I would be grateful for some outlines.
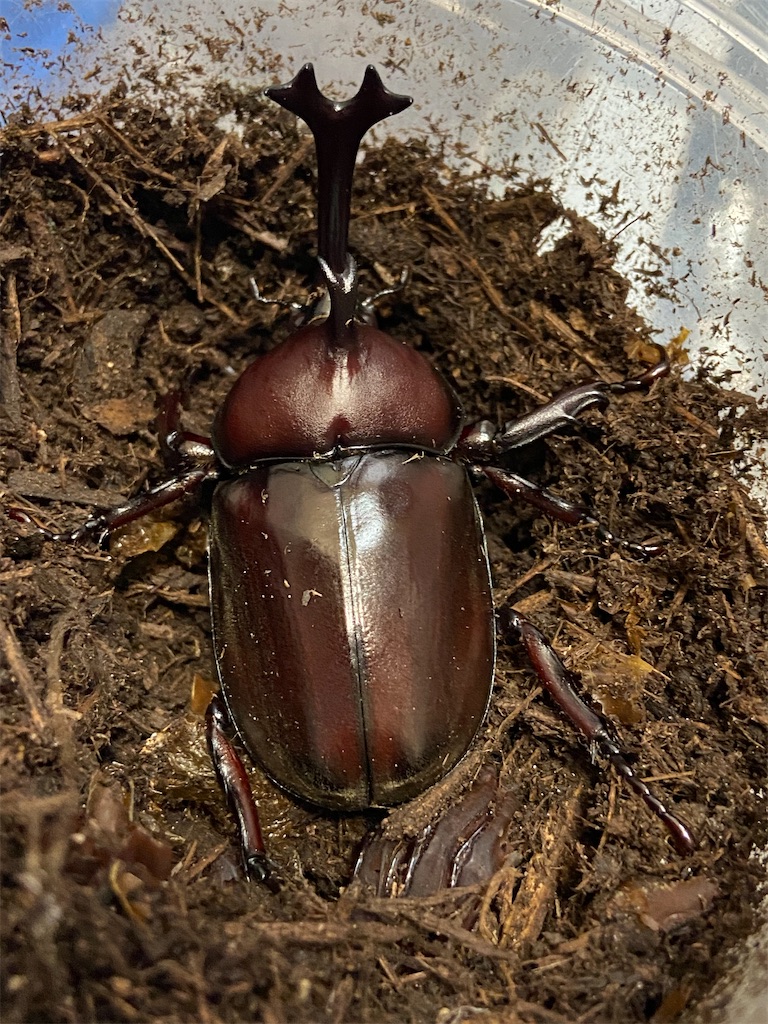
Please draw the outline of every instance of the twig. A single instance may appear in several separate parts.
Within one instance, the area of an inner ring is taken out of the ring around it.
[[[516,378],[502,375],[486,375],[483,379],[487,381],[506,383],[513,387],[521,390],[532,396],[538,401],[545,403],[549,401],[551,396],[545,395]]]
[[[594,372],[603,377],[604,371],[589,354],[583,350],[584,341],[570,326],[552,311],[540,303],[533,300],[530,304],[531,311],[536,315],[564,341],[572,353],[589,366]]]
[[[138,215],[115,189],[110,185],[66,142],[62,140],[61,145],[72,159],[82,168],[87,177],[103,191],[129,220],[140,234],[152,240],[162,254],[190,285],[191,280],[185,269],[159,237],[153,228]]]
[[[460,252],[456,254],[462,263],[475,274],[489,300],[496,310],[504,316],[509,318],[511,311],[496,288],[487,272],[483,269],[475,258]],[[430,189],[423,187],[423,191],[427,198],[434,212],[447,228],[459,238],[463,246],[470,248],[469,240],[463,231],[441,204],[437,197]]]
[[[87,163],[64,139],[59,142],[71,158],[81,167],[88,178],[101,189],[104,193],[126,217],[138,232],[143,236],[150,239],[191,290],[197,291],[196,279],[191,275],[171,252],[150,224],[143,220],[121,195],[96,172]],[[217,308],[238,326],[243,326],[245,322],[226,304],[214,299],[203,287],[202,299]]]
[[[576,820],[580,813],[582,796],[585,786],[583,782],[574,787],[563,806],[559,820],[554,823],[550,832],[545,838],[544,849],[533,857],[517,894],[510,912],[501,923],[501,934],[500,945],[518,951],[530,946],[538,938],[555,899],[558,877],[573,839]]]
[[[469,931],[460,924],[430,912],[426,912],[422,909],[408,909],[403,900],[388,900],[382,899],[376,901],[375,910],[372,906],[367,907],[368,912],[384,918],[405,919],[424,932],[435,935],[441,935],[478,954],[494,960],[508,960],[513,956],[508,950],[502,949],[487,940]]]
[[[17,292],[15,271],[10,270],[7,275],[6,290],[8,310],[9,328],[3,332],[3,337],[0,341],[0,401],[5,417],[14,428],[19,425],[21,412],[17,360],[17,350],[21,338],[22,324]]]
[[[768,565],[768,547],[758,531],[744,504],[742,496],[735,484],[731,489],[731,494],[739,512],[746,539],[755,556]]]
[[[394,205],[381,206],[370,209],[361,209],[353,208],[352,215],[352,219],[356,223],[361,220],[381,217],[399,212],[406,212],[412,215],[415,211],[415,203],[411,201]]]
[[[541,122],[530,122],[531,126],[537,131],[542,141],[547,142],[562,160],[567,162],[567,158],[560,148],[554,141],[546,129]]]
[[[368,920],[354,921],[336,920],[318,920],[306,919],[299,922],[281,921],[267,922],[249,919],[250,914],[238,919],[234,927],[247,929],[249,934],[261,941],[281,948],[290,944],[309,947],[336,947],[343,943],[354,945],[392,945],[408,937],[407,929]]]
[[[269,201],[272,197],[292,175],[297,167],[302,163],[308,153],[312,148],[314,143],[313,136],[305,136],[292,156],[283,165],[277,173],[272,183],[261,198],[260,202],[262,205]]]
[[[193,255],[194,278],[197,300],[201,303],[204,299],[204,288],[202,280],[202,217],[201,206],[197,202],[194,216],[195,228]]]
[[[38,694],[35,683],[23,657],[21,649],[12,626],[0,621],[0,643],[3,647],[10,672],[15,679],[25,699],[36,735],[39,740],[43,739],[48,731],[49,722],[47,714]]]
[[[196,186],[191,183],[181,182],[173,175],[152,164],[108,119],[101,115],[97,115],[93,122],[98,125],[116,140],[130,155],[138,166],[155,179],[163,180],[172,185],[185,191],[192,193],[196,192]]]
[[[184,873],[184,880],[188,883],[190,882],[218,859],[221,855],[230,846],[230,842],[226,841],[218,845],[210,852],[205,856],[199,859],[195,864],[190,866]]]
[[[506,715],[502,722],[498,727],[495,734],[497,743],[500,744],[505,734],[508,733],[512,725],[521,714],[527,711],[530,705],[541,695],[542,691],[541,687],[537,686],[529,692],[526,697],[517,702],[513,709]]]
[[[535,351],[542,347],[543,340],[541,336],[534,331],[524,320],[510,313],[509,318],[510,326],[520,335],[532,343]]]
[[[703,420],[677,402],[673,402],[672,407],[675,412],[696,428],[706,435],[715,439],[719,438],[720,434],[718,429]]]
[[[72,610],[66,610],[56,619],[50,632],[50,639],[46,655],[46,673],[48,682],[45,700],[46,707],[53,717],[52,722],[54,733],[61,746],[63,765],[65,769],[71,768],[74,763],[74,747],[73,722],[81,718],[81,713],[67,707],[64,702],[64,690],[62,681],[61,662],[66,635],[76,620],[76,613]]]
[[[515,593],[524,586],[532,579],[541,574],[545,573],[552,565],[556,563],[557,559],[552,556],[547,556],[536,563],[521,576],[514,580],[509,586],[506,597],[508,597]]]
[[[222,209],[218,215],[228,224],[245,234],[250,240],[255,241],[267,248],[281,254],[287,250],[288,246],[287,239],[277,236],[273,232],[256,227],[251,224],[246,214],[239,212],[228,213]]]
[[[43,122],[33,125],[22,127],[13,126],[0,130],[0,143],[6,142],[13,137],[31,137],[37,135],[51,134],[56,135],[63,132],[71,132],[81,128],[89,127],[98,121],[101,115],[93,114],[87,114],[56,121]]]
[[[55,245],[52,238],[48,220],[42,211],[44,205],[38,200],[33,202],[23,210],[22,215],[38,255],[43,255],[50,265],[66,302],[67,308],[70,315],[77,317],[80,311],[75,300],[72,286],[66,264],[61,255],[60,246]]]

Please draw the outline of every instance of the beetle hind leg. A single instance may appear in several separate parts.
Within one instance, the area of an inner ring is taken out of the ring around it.
[[[694,852],[697,844],[692,832],[684,821],[666,807],[637,774],[628,762],[621,748],[616,730],[608,719],[589,705],[576,689],[575,680],[545,637],[530,621],[512,608],[506,608],[501,614],[502,624],[514,631],[522,642],[541,684],[564,714],[579,732],[592,754],[605,757],[652,812],[664,823],[679,854],[688,855]]]

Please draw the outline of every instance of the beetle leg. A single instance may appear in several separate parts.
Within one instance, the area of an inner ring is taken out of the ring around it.
[[[155,421],[160,447],[166,466],[173,469],[175,474],[149,490],[138,494],[113,508],[92,516],[84,523],[72,531],[58,532],[46,528],[27,512],[17,507],[9,507],[6,512],[14,521],[32,523],[48,540],[76,542],[86,538],[96,538],[99,544],[114,531],[197,490],[207,480],[217,478],[219,466],[208,438],[182,430],[180,420],[181,392],[174,389],[163,398]]]
[[[7,514],[16,521],[32,523],[48,540],[76,542],[88,537],[96,538],[99,543],[118,528],[133,522],[199,488],[205,480],[215,478],[218,471],[216,466],[210,465],[206,467],[189,469],[132,498],[110,510],[92,516],[79,527],[71,531],[57,532],[45,528],[24,510],[14,507],[7,509]]]
[[[359,304],[359,316],[362,321],[373,326],[376,326],[376,305],[384,298],[395,294],[403,290],[409,282],[410,276],[409,268],[405,268],[401,273],[399,281],[396,285],[379,290],[371,296],[363,300]]]
[[[527,445],[574,423],[579,414],[592,407],[605,407],[612,396],[638,391],[647,391],[655,381],[669,373],[671,366],[662,348],[660,361],[637,377],[618,382],[593,381],[567,390],[538,409],[506,425],[503,432],[497,433],[489,421],[483,421],[465,428],[456,448],[458,456],[478,461],[472,468],[484,474],[511,498],[520,498],[552,517],[569,525],[584,524],[594,526],[602,540],[644,556],[658,554],[664,547],[660,544],[643,544],[622,539],[603,526],[587,509],[564,500],[516,474],[483,463],[490,458],[502,456]]]
[[[224,702],[219,695],[213,695],[206,713],[206,733],[209,751],[217,778],[227,798],[230,807],[237,820],[240,844],[245,874],[249,880],[261,882],[274,890],[277,886],[266,852],[257,807],[245,768],[228,735],[231,726]]]
[[[646,805],[667,827],[677,852],[682,855],[694,853],[696,841],[690,829],[680,818],[670,811],[635,772],[624,757],[615,728],[607,718],[588,705],[575,689],[575,680],[544,636],[530,621],[512,608],[505,608],[501,614],[502,624],[513,629],[522,642],[542,685],[587,743],[591,756],[601,755],[607,759]]]
[[[595,527],[601,540],[626,549],[643,556],[655,555],[663,550],[664,544],[645,544],[626,540],[615,535],[603,525],[583,507],[570,503],[520,476],[494,467],[475,466],[473,468],[484,474],[510,498],[518,497],[542,511],[549,516],[569,525],[585,524]]]
[[[468,459],[486,459],[505,454],[539,440],[574,424],[579,415],[592,407],[605,408],[612,397],[638,391],[648,391],[654,382],[670,373],[670,363],[660,347],[660,361],[637,377],[617,382],[596,381],[584,383],[564,391],[549,402],[517,419],[506,424],[503,431],[496,433],[486,421],[467,427],[461,437],[457,447],[459,454]]]
[[[249,281],[255,300],[262,305],[275,306],[288,310],[296,316],[303,314],[306,308],[305,304],[294,300],[286,300],[275,298],[269,298],[262,295],[258,283],[252,276]]]
[[[209,462],[214,459],[214,452],[209,438],[183,430],[181,424],[181,412],[182,390],[174,389],[166,394],[160,401],[158,414],[155,419],[155,426],[164,463],[170,471],[177,472],[184,466],[190,466],[195,463]]]

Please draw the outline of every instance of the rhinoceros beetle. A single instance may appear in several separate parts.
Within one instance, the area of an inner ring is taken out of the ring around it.
[[[161,446],[177,471],[166,481],[57,538],[99,537],[214,481],[209,533],[209,579],[215,656],[221,688],[206,714],[208,743],[216,773],[235,813],[247,875],[267,881],[271,877],[258,816],[243,764],[230,738],[233,728],[251,756],[289,793],[314,805],[339,811],[390,807],[415,797],[449,772],[465,755],[485,715],[491,694],[495,657],[495,620],[484,532],[467,470],[568,524],[591,523],[602,539],[646,556],[658,548],[617,539],[589,514],[532,484],[508,468],[518,450],[566,426],[587,409],[605,406],[612,397],[647,389],[670,370],[665,357],[641,375],[614,384],[598,380],[576,386],[498,431],[488,422],[466,425],[457,395],[426,357],[375,327],[371,301],[359,303],[357,267],[348,247],[351,185],[359,142],[373,124],[408,107],[412,99],[389,92],[371,65],[355,98],[337,104],[321,94],[309,63],[288,85],[268,89],[266,95],[304,120],[315,135],[318,165],[318,261],[323,295],[291,335],[249,365],[235,383],[214,420],[211,440],[181,430],[178,395],[167,400],[161,419]],[[696,844],[689,828],[656,797],[628,764],[611,723],[577,693],[570,673],[539,630],[511,606],[497,614],[502,628],[522,641],[539,681],[594,754],[606,759],[667,827],[678,853],[689,854]]]

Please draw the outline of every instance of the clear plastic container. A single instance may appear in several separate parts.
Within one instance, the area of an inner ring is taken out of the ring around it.
[[[102,68],[90,81],[96,89],[122,79],[132,90],[159,90],[145,75],[153,65],[160,78],[194,95],[213,77],[260,87],[290,77],[306,60],[314,62],[321,84],[344,91],[357,85],[364,62],[379,65],[392,89],[415,96],[414,106],[388,129],[398,133],[435,134],[474,160],[549,179],[563,202],[622,239],[621,267],[635,285],[632,301],[665,340],[686,327],[692,363],[730,374],[731,386],[746,393],[768,396],[768,257],[768,4],[760,0],[400,0],[286,4],[270,0],[258,4],[173,0],[162,3],[79,0],[71,13],[45,2],[23,14],[24,41],[14,36],[22,11],[17,11],[4,46],[6,85],[13,106],[25,93],[13,79],[19,70],[61,91],[80,84],[82,69]],[[100,33],[81,32],[88,55],[57,59],[78,18],[100,21]],[[29,53],[34,45],[50,47],[47,59]],[[137,60],[135,41],[139,41],[145,54]],[[615,192],[617,201],[605,207],[604,199]]]
[[[105,88],[122,78],[130,89],[166,98],[163,81],[194,96],[214,77],[260,87],[290,78],[306,60],[314,62],[320,83],[345,95],[359,84],[362,64],[376,63],[391,89],[415,96],[414,106],[390,127],[399,134],[435,135],[455,148],[457,164],[481,163],[550,179],[555,192],[568,205],[622,240],[621,268],[634,284],[631,300],[665,342],[686,328],[692,367],[704,366],[736,390],[768,400],[768,4],[763,0],[341,0],[330,3],[260,1],[258,6],[224,0],[168,0],[156,6],[145,0],[118,3],[73,3],[74,15],[49,3],[15,12],[4,44],[5,76],[2,89],[9,107],[35,95],[36,81],[49,91],[79,85],[83,68],[101,67],[91,85]],[[766,991],[757,935],[734,987],[729,1021],[765,1020]],[[61,61],[64,19],[73,24],[78,18],[102,20],[99,33],[85,33],[87,55],[78,46]],[[767,497],[768,468],[764,461],[754,484]],[[33,45],[50,47],[47,59],[21,50]],[[16,37],[22,16],[30,35],[23,41]],[[153,65],[159,85],[145,74]],[[137,60],[136,40],[145,54]]]

